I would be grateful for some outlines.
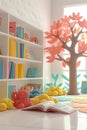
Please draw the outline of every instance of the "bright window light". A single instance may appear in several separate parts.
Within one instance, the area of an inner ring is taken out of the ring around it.
[[[87,5],[76,5],[78,6],[73,6],[65,7],[64,10],[64,15],[67,15],[68,16],[72,14],[73,12],[78,13],[79,12],[82,17],[83,15],[83,18],[87,19],[87,13],[86,15],[87,9]],[[81,64],[77,69],[78,71],[82,71],[81,70],[86,72],[86,65],[87,67],[86,62],[86,58],[80,57],[78,60],[82,61]],[[65,68],[63,69],[68,71],[68,67]],[[68,54],[68,53],[63,54],[65,55],[66,58]]]
[[[86,14],[87,10],[87,5],[86,4],[84,5],[78,5],[72,6],[68,6],[64,8],[64,15],[70,16],[68,15],[70,15],[74,12],[75,13],[80,13],[81,16],[83,16],[83,18],[87,20],[87,12]],[[87,77],[87,58],[83,57],[78,58],[78,61],[81,61],[81,63],[79,67],[77,69],[77,75],[81,74],[79,75],[81,75],[78,80],[77,78],[77,81],[80,82],[83,80],[87,80],[87,78],[85,78],[85,74]],[[69,75],[69,69],[67,65],[64,69],[63,67],[63,73],[67,78]],[[64,56],[65,58],[69,56],[69,53],[66,51],[65,50]],[[78,87],[79,89],[79,85],[81,90],[81,84],[79,84]]]

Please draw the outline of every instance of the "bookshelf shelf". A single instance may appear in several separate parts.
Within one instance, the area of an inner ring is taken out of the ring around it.
[[[9,60],[12,61],[12,60],[16,61],[21,62],[21,61],[25,63],[26,62],[39,63],[43,63],[43,61],[35,60],[28,59],[20,58],[13,57],[9,57]],[[4,55],[3,57],[5,57]],[[7,56],[6,58],[8,58]]]
[[[0,98],[7,97],[8,97],[9,90],[8,88],[13,86],[15,86],[17,91],[18,90],[24,85],[31,84],[40,84],[42,90],[43,88],[43,31],[38,29],[26,22],[0,9],[0,17],[2,20],[0,24]],[[30,40],[33,39],[33,41]]]
[[[25,78],[13,79],[8,79],[9,83],[10,82],[22,80],[22,81],[29,80],[42,80],[44,78],[40,77],[36,77],[38,78]],[[7,79],[3,79],[6,81]]]
[[[8,34],[4,32],[0,32],[0,35],[3,35],[8,37]]]
[[[16,37],[9,34],[9,37],[11,37],[15,39],[28,45],[31,46],[43,48],[42,44],[41,46],[40,43],[36,44],[37,43],[33,43],[29,41]],[[5,36],[5,33],[4,34]]]
[[[4,58],[7,59],[8,57],[9,56],[0,55],[0,58]]]

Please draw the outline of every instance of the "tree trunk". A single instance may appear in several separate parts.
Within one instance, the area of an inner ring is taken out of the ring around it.
[[[69,66],[69,88],[68,95],[75,95],[79,94],[77,86],[77,72],[76,68],[77,70],[76,64],[76,60],[74,56],[73,58],[71,58]]]

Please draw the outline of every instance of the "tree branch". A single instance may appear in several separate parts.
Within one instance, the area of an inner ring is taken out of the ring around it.
[[[78,39],[79,35],[84,32],[81,31],[83,30],[82,28],[78,34],[77,33],[76,39]]]
[[[62,46],[63,48],[70,52],[70,47],[67,46],[66,42],[62,41],[62,39],[58,36],[60,35],[52,35],[57,38],[58,38],[63,45]]]
[[[81,51],[81,52],[77,54],[77,57],[87,57],[87,55],[83,54],[85,51]]]
[[[64,40],[63,42],[62,39],[59,37],[58,33],[57,35],[52,35],[57,38],[61,41],[61,43],[65,44]]]
[[[56,55],[60,58],[55,58],[56,60],[63,61],[68,65],[69,65],[69,62],[62,57],[58,54]]]
[[[71,27],[69,22],[67,22],[69,26],[72,33],[73,38],[74,36],[73,29],[75,25],[74,25]]]

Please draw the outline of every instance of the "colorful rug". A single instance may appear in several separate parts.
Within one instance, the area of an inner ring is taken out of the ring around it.
[[[83,113],[87,113],[87,95],[81,95],[77,96],[71,96],[72,99],[71,106],[75,108],[78,108],[79,111]]]
[[[81,101],[86,100],[87,100],[87,95],[75,95],[77,96],[73,95],[74,96],[70,95],[66,95],[62,96],[54,96],[58,101],[63,102],[71,101],[76,100],[76,101],[79,100],[83,100]]]
[[[71,96],[72,100],[87,100],[87,95],[77,95],[75,96]]]
[[[79,111],[85,113],[87,113],[87,95],[72,95],[74,96],[68,95],[64,95],[66,96],[60,96],[54,97],[60,102],[65,102],[69,104],[71,106],[75,108],[78,108]]]
[[[68,102],[72,101],[72,98],[67,96],[53,96],[60,102]]]

